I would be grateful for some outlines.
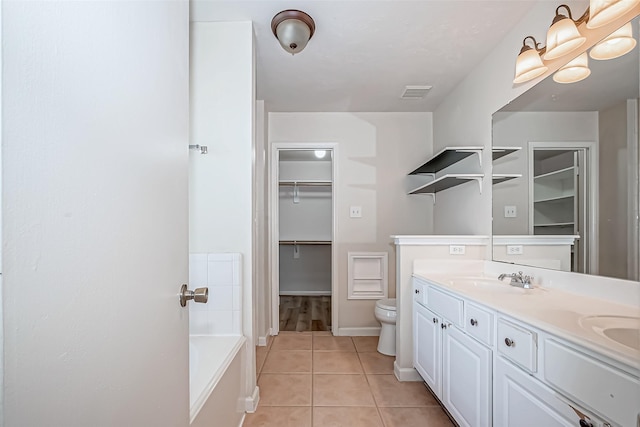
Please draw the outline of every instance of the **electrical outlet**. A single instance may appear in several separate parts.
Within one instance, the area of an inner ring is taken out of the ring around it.
[[[360,206],[351,206],[350,209],[350,217],[353,218],[361,218],[362,216],[362,207]]]
[[[507,254],[510,255],[519,255],[523,254],[523,245],[507,245],[506,250],[507,248]]]
[[[515,218],[517,217],[517,213],[516,206],[504,206],[504,217],[507,218]]]
[[[465,254],[465,246],[461,245],[450,245],[449,248],[449,253],[452,255],[461,255]]]

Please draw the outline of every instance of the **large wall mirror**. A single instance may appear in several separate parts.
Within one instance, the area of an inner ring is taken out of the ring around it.
[[[640,161],[638,127],[639,120],[640,70],[639,43],[631,52],[618,58],[603,61],[589,58],[590,75],[584,80],[568,84],[557,83],[549,76],[493,115],[494,178],[493,193],[493,260],[633,280],[639,280],[639,256],[640,235],[638,217],[640,202],[638,168]],[[634,35],[637,40],[640,19],[632,20]],[[500,157],[495,154],[511,153]]]

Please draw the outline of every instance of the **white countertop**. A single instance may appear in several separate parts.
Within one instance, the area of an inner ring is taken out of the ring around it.
[[[579,345],[601,354],[635,369],[640,369],[640,352],[624,345],[618,343],[597,333],[593,329],[581,326],[580,319],[589,316],[640,317],[640,308],[615,303],[556,289],[534,286],[533,290],[528,290],[511,286],[505,280],[504,287],[487,288],[474,285],[473,279],[483,277],[483,273],[463,273],[459,276],[452,274],[433,274],[415,270],[414,276],[432,282],[453,293],[476,302],[496,311],[519,320],[541,330]],[[487,280],[496,281],[496,277],[485,275]]]

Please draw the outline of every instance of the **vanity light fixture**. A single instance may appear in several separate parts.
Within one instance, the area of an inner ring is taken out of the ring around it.
[[[283,49],[294,55],[302,51],[306,46],[308,42],[315,32],[315,22],[309,15],[302,11],[293,9],[289,9],[280,12],[274,16],[271,22],[271,26],[273,33],[278,40]]]
[[[589,16],[587,11],[578,21],[574,21],[569,6],[563,4],[556,8],[556,14],[550,27],[547,34],[546,45],[546,51],[543,57],[546,61],[558,58],[575,50],[585,43],[586,37],[582,36],[578,30],[577,25],[583,22]],[[568,16],[559,13],[561,8],[565,8],[567,12]]]
[[[590,16],[586,26],[587,28],[592,29],[598,28],[611,22],[620,17],[630,10],[635,6],[640,3],[640,0],[590,0]]]
[[[592,73],[588,66],[588,54],[585,52],[580,55],[559,69],[553,76],[553,80],[558,83],[574,83],[582,80],[588,77]]]
[[[589,54],[593,59],[600,60],[604,60],[613,59],[624,55],[632,50],[636,45],[636,41],[633,36],[632,24],[629,22],[603,40],[591,49]]]
[[[513,83],[522,83],[528,81],[545,73],[549,69],[543,63],[540,52],[544,50],[539,48],[539,42],[538,44],[533,36],[527,36],[523,41],[523,45],[516,61],[516,71]],[[531,39],[533,42],[533,47],[527,45],[527,39]]]

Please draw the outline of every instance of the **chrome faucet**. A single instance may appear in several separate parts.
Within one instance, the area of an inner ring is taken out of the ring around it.
[[[511,278],[509,285],[528,289],[532,289],[532,282],[533,276],[523,275],[523,271],[516,273],[506,274],[508,273],[503,273],[498,276],[498,280],[503,280],[506,278]]]

